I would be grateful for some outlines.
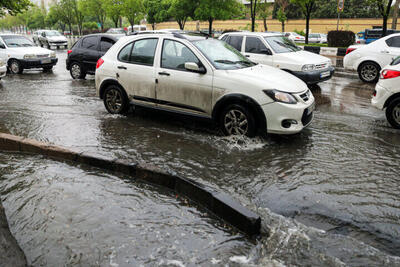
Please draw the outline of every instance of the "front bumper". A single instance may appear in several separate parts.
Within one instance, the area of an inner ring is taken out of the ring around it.
[[[0,68],[0,78],[2,78],[6,76],[7,70],[7,66],[5,65],[1,67]]]
[[[263,111],[266,117],[267,125],[267,132],[275,134],[295,134],[300,132],[312,122],[314,116],[315,102],[314,97],[306,103],[288,104],[277,102],[270,103],[262,106]],[[297,123],[291,123],[289,127],[284,127],[283,124],[284,121],[291,121]]]
[[[312,71],[306,72],[300,71],[298,71],[290,72],[294,75],[308,84],[314,84],[325,81],[331,79],[335,71],[335,68],[331,66],[331,67],[325,69]],[[322,75],[326,73],[326,77]]]
[[[64,46],[66,47],[68,46],[68,42],[67,41],[65,42],[49,42],[50,47],[51,46],[58,47]]]
[[[375,90],[376,92],[376,96],[374,96],[371,100],[371,104],[376,108],[382,110],[384,109],[384,106],[387,100],[387,99],[393,94],[383,87],[378,83],[376,86]]]
[[[24,69],[36,68],[40,68],[53,66],[57,64],[58,60],[57,58],[44,58],[42,59],[29,59],[19,60],[19,61]]]

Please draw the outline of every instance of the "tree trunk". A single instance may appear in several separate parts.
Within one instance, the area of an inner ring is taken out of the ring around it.
[[[155,24],[155,23],[150,24],[152,25],[152,30],[155,30],[156,25]]]
[[[257,0],[252,0],[250,1],[251,15],[251,31],[254,32],[255,30],[255,24],[256,14],[256,10]]]
[[[184,30],[185,23],[184,20],[177,20],[178,24],[180,28],[180,30]]]
[[[383,22],[382,33],[382,37],[386,36],[387,32],[387,21],[388,17],[387,16],[383,16]]]
[[[208,20],[209,24],[209,35],[211,38],[212,34],[212,27],[214,18],[213,20],[213,18],[209,18]]]
[[[113,21],[116,29],[117,27],[118,29],[119,18],[120,17],[115,17],[114,19],[113,17]]]
[[[282,26],[282,33],[285,32],[285,21],[283,21],[281,22]]]
[[[396,0],[394,7],[393,13],[392,24],[392,29],[397,29],[397,22],[398,14],[399,10],[400,0]]]
[[[266,33],[268,31],[267,20],[266,18],[263,18],[264,29]]]
[[[306,15],[306,33],[305,40],[305,44],[308,44],[309,30],[309,26],[310,18],[311,14],[310,13]]]

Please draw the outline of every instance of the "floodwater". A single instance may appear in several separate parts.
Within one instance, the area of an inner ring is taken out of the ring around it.
[[[313,123],[300,134],[292,136],[270,136],[266,139],[226,138],[211,123],[145,110],[137,110],[126,116],[109,115],[95,93],[93,76],[84,81],[73,81],[65,69],[65,50],[58,53],[60,61],[52,74],[29,70],[22,75],[9,76],[0,83],[0,130],[78,150],[110,157],[146,161],[209,185],[228,194],[262,216],[264,234],[257,240],[250,240],[230,229],[195,205],[186,205],[168,192],[96,170],[29,156],[0,153],[2,198],[12,231],[27,256],[29,262],[34,265],[75,265],[128,266],[141,265],[192,266],[196,265],[289,266],[400,266],[400,132],[391,128],[386,121],[384,113],[371,107],[369,103],[373,87],[356,80],[334,78],[312,89],[318,103]]]

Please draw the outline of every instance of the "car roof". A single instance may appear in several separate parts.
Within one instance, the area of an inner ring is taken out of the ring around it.
[[[223,35],[238,35],[243,36],[241,35],[252,36],[270,37],[272,36],[282,36],[283,34],[279,32],[229,32]]]
[[[204,40],[209,38],[209,36],[204,34],[205,33],[197,32],[183,31],[179,30],[175,31],[176,30],[168,31],[162,30],[158,31],[157,30],[153,31],[147,31],[137,32],[127,36],[140,36],[144,35],[153,37],[170,36],[191,41]]]
[[[126,36],[123,34],[118,34],[102,33],[94,33],[96,34],[91,34],[85,35],[80,38],[83,38],[93,36],[107,37],[113,39],[118,39],[115,37],[120,36]]]

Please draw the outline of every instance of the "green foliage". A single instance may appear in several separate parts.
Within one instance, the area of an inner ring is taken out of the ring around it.
[[[239,30],[248,31],[250,31],[252,26],[252,25],[253,24],[249,23],[244,27],[239,27]],[[256,28],[258,28],[258,24],[256,22],[255,27]],[[235,31],[237,30],[232,30]]]
[[[366,0],[345,0],[344,5],[344,11],[340,14],[341,18],[376,18],[380,17],[379,11],[377,6],[366,3]],[[337,0],[317,0],[316,2],[317,8],[313,14],[314,18],[337,18]]]
[[[180,29],[184,29],[185,24],[189,17],[194,17],[194,13],[200,1],[194,0],[163,0],[164,4],[169,6],[168,13],[168,17],[172,17],[176,20],[179,25]]]
[[[328,46],[333,47],[347,47],[355,43],[355,33],[351,31],[330,31],[327,38],[328,40]]]
[[[305,36],[306,35],[304,31],[300,30],[300,31],[296,29],[293,31],[302,36]]]
[[[118,27],[118,25],[120,18],[122,14],[122,1],[118,0],[106,0],[105,3],[105,5],[107,12],[108,17],[113,21],[114,25],[114,27]]]
[[[100,24],[102,30],[104,29],[104,25],[107,17],[107,0],[81,0],[81,6],[87,16],[91,16],[95,17],[96,21],[96,22]]]
[[[92,21],[93,22],[84,22],[82,26],[83,26],[83,29],[88,30],[94,30],[98,29],[97,23]]]
[[[139,23],[142,18],[143,20],[145,8],[144,10],[143,0],[121,0],[122,4],[121,6],[122,8],[122,15],[127,18],[131,26],[135,25],[135,23]]]
[[[156,23],[160,23],[165,21],[169,19],[169,16],[168,11],[170,7],[170,3],[166,1],[160,0],[144,0],[144,5],[145,9],[147,12],[147,22],[153,25]]]
[[[287,17],[285,13],[282,8],[280,8],[277,13],[277,20],[281,22],[281,23],[287,21]]]
[[[0,0],[0,17],[4,16],[5,14],[14,15],[21,13],[27,10],[33,4],[28,0]]]

